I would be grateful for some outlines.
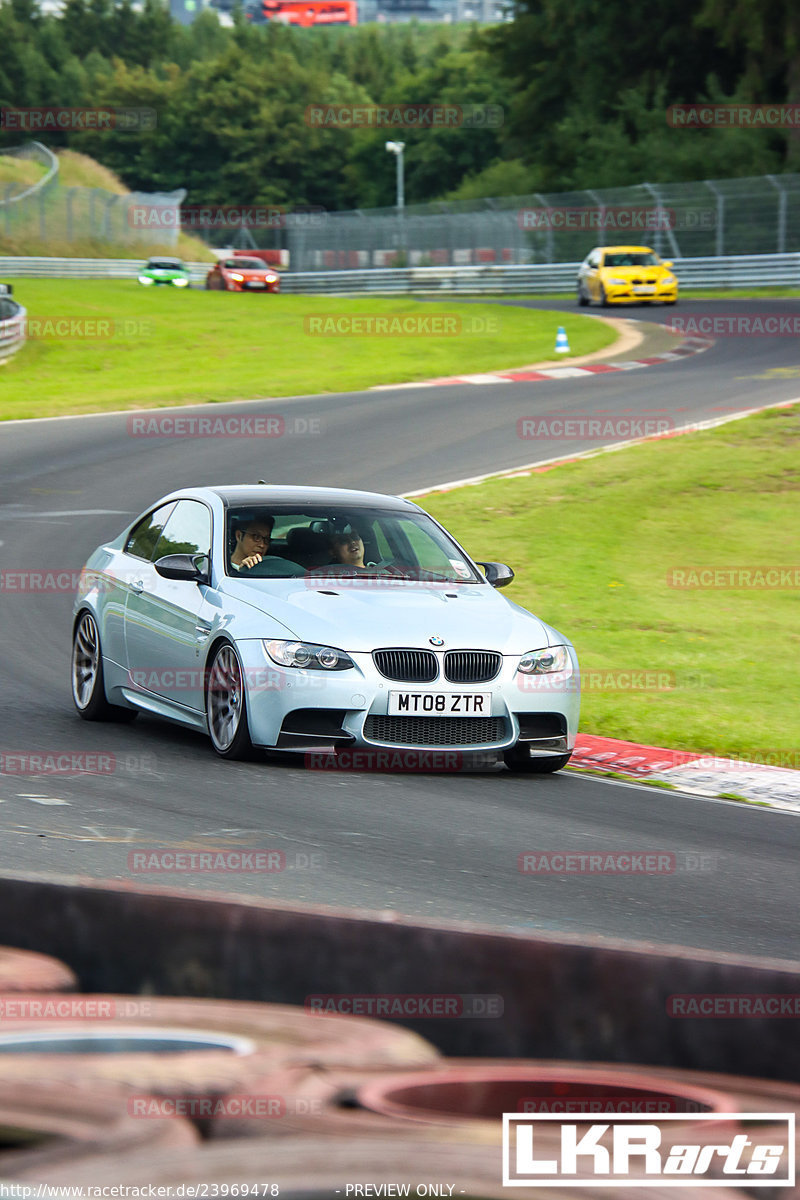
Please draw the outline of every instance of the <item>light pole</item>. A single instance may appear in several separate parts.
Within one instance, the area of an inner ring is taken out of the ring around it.
[[[404,207],[404,182],[403,153],[405,146],[405,142],[387,141],[384,149],[396,155],[396,208],[401,211]]]

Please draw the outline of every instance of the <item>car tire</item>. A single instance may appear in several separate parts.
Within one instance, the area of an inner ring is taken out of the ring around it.
[[[138,714],[137,710],[114,705],[108,701],[105,691],[101,644],[96,621],[92,613],[83,609],[75,624],[71,662],[71,677],[73,701],[79,716],[87,721],[132,721]]]
[[[514,747],[504,752],[503,756],[506,767],[514,773],[550,774],[558,771],[565,767],[571,758],[571,753],[557,756],[539,757],[531,757],[528,746],[524,743],[517,743]]]
[[[214,751],[221,757],[233,761],[249,761],[256,755],[249,734],[246,693],[244,674],[238,654],[232,643],[226,641],[218,644],[208,662],[205,684],[207,727]]]
[[[589,299],[584,292],[582,287],[579,283],[577,291],[577,302],[580,307],[585,307],[589,305]]]
[[[606,307],[610,306],[610,301],[605,290],[601,284],[600,293],[600,303],[602,307]]]
[[[668,300],[663,302],[664,304],[668,306],[672,306],[676,304],[677,303],[677,299],[673,300]]]

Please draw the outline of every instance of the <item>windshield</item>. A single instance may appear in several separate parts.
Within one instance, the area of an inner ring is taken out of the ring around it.
[[[175,270],[179,270],[183,269],[183,263],[177,260],[161,259],[151,259],[148,263],[148,269]]]
[[[253,270],[265,271],[269,269],[263,261],[255,259],[242,258],[240,259],[229,260],[225,265],[230,269]]]
[[[635,267],[660,265],[660,258],[654,252],[643,252],[639,253],[626,252],[605,254],[604,265],[608,267]]]
[[[462,554],[455,543],[424,513],[341,506],[287,508],[279,505],[260,508],[235,507],[228,510],[226,532],[227,574],[251,578],[306,576],[326,578],[347,577],[355,582],[362,579],[411,580],[452,584],[485,582]]]

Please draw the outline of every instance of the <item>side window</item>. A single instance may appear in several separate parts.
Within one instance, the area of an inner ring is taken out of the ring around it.
[[[125,552],[140,558],[152,561],[154,549],[168,518],[174,507],[174,502],[162,506],[146,516],[137,524],[131,532],[125,544]]]
[[[154,561],[168,554],[199,554],[210,555],[211,541],[211,515],[205,504],[191,499],[178,501],[163,530],[155,548]]]

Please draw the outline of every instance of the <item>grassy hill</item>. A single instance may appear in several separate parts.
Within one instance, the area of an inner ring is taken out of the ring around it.
[[[200,239],[180,234],[177,246],[155,241],[148,243],[131,243],[111,241],[98,237],[69,238],[56,232],[60,223],[58,218],[48,222],[54,231],[45,238],[41,237],[38,206],[26,209],[30,219],[14,222],[9,228],[3,219],[2,202],[0,205],[0,255],[23,255],[57,257],[145,258],[156,253],[177,254],[189,261],[214,261],[214,256]],[[70,150],[58,151],[60,188],[78,187],[99,189],[117,195],[127,195],[129,191],[113,172],[89,156]],[[37,162],[0,154],[0,202],[5,199],[10,184],[12,195],[34,184],[45,175],[45,168]],[[60,196],[48,194],[46,201],[48,213],[62,212],[64,205]]]

